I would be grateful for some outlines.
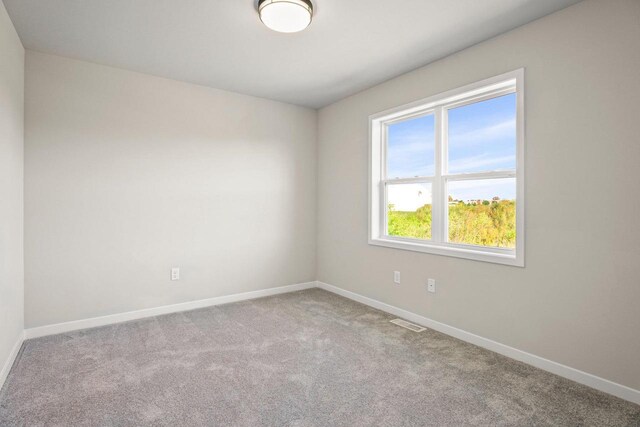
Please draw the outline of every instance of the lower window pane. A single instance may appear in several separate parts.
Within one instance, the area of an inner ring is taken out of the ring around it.
[[[448,238],[450,242],[482,246],[494,247],[515,248],[516,240],[516,181],[514,177],[505,179],[495,179],[452,181],[448,183]]]
[[[430,240],[432,235],[431,227],[432,223],[432,189],[430,183],[412,183],[410,184],[392,184],[387,186],[387,200],[388,204],[387,209],[387,233],[391,236],[395,236]]]

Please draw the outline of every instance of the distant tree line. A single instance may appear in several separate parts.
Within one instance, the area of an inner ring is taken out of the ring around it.
[[[501,200],[496,197],[490,201],[486,200],[467,202],[450,200],[449,207],[449,242],[486,246],[514,248],[516,239],[515,220],[515,200]],[[431,205],[425,205],[414,211],[397,211],[392,203],[388,207],[388,235],[424,239],[431,239],[432,210]]]

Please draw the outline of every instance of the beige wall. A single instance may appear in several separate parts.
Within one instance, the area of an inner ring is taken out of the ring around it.
[[[37,326],[315,280],[316,144],[317,115],[314,110],[29,51],[26,60],[25,137],[25,191],[26,327]],[[181,267],[182,280],[170,281],[170,267]]]
[[[586,1],[321,109],[319,114],[318,279],[552,360],[640,390],[640,180],[640,42],[640,3],[636,0]],[[379,111],[522,67],[526,67],[526,268],[517,268],[367,245],[368,116]],[[428,277],[437,279],[437,294],[428,294],[424,288]],[[402,285],[393,285],[392,270],[402,271]]]
[[[23,119],[24,103],[24,58],[25,52],[1,1],[0,4],[0,372],[23,331],[23,306],[24,284],[23,253]]]

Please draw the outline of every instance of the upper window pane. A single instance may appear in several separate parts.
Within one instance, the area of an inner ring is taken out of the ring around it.
[[[511,169],[516,169],[516,94],[514,93],[447,110],[448,112],[448,173],[464,173]]]
[[[420,176],[433,176],[435,169],[435,158],[434,154],[435,138],[434,114],[423,116],[388,125],[387,130],[387,178],[406,178]]]

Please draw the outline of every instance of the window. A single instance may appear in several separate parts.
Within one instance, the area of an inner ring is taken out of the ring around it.
[[[523,69],[502,75],[374,115],[370,117],[370,244],[524,267],[524,162]]]

